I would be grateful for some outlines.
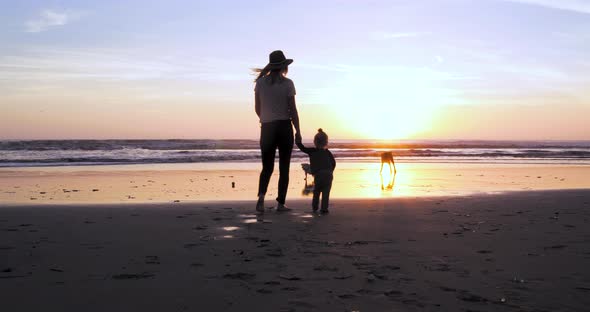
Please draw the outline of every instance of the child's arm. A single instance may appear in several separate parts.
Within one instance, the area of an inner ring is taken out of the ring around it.
[[[313,149],[309,148],[307,148],[303,145],[301,141],[297,140],[296,143],[297,147],[303,152],[307,154],[309,154],[311,153]]]
[[[334,170],[336,166],[336,162],[334,157],[332,153],[329,151],[328,151],[330,158],[332,166],[332,170]]]

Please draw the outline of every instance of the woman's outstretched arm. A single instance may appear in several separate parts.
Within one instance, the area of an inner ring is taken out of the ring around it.
[[[290,96],[288,99],[290,115],[291,115],[291,120],[294,127],[296,131],[295,137],[296,141],[301,142],[301,139],[299,119],[298,112],[296,107],[295,98],[294,96]]]

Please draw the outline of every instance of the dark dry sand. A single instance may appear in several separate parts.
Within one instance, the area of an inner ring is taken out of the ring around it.
[[[406,198],[382,200],[334,200],[331,215],[319,217],[306,214],[309,201],[290,202],[293,213],[268,213],[258,221],[252,214],[253,202],[233,202],[210,204],[129,204],[125,205],[2,207],[0,211],[0,294],[2,311],[589,311],[590,300],[590,190],[530,192],[447,198]]]

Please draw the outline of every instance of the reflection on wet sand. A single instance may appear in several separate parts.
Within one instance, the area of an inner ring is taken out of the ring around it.
[[[387,174],[387,171],[385,174],[381,174],[381,189],[385,191],[393,191],[393,187],[395,184],[395,177],[397,174],[397,172],[392,175],[393,174]],[[387,180],[387,185],[386,185],[382,182],[385,180]]]
[[[332,197],[337,198],[345,197],[346,198],[379,198],[395,196],[415,196],[417,190],[413,188],[403,187],[397,187],[400,185],[405,186],[414,184],[416,180],[420,179],[421,173],[415,170],[405,170],[401,169],[396,173],[386,170],[380,171],[380,164],[369,164],[364,168],[353,170],[347,168],[345,175],[339,172],[335,175],[334,184],[332,190]],[[391,191],[395,188],[395,193]]]
[[[313,195],[313,191],[314,187],[313,181],[311,184],[305,184],[301,192],[301,195],[304,196],[308,196]]]
[[[379,186],[382,191],[393,191],[397,174],[397,172],[392,170],[379,170],[379,167],[370,166],[369,168],[364,168],[359,170],[349,171],[344,178],[345,180],[335,180],[334,185],[337,193],[337,197],[357,197],[361,198],[368,197],[370,198],[381,197],[387,193],[379,192]],[[311,183],[306,176],[303,187],[301,191],[301,196],[312,196],[315,184],[312,178]],[[407,182],[412,180],[415,172],[409,171],[404,174],[403,180]],[[352,175],[353,179],[348,180]]]
[[[397,175],[397,171],[389,170],[390,171],[384,170],[386,171],[381,170],[377,171],[369,170],[361,170],[363,176],[359,177],[358,181],[362,181],[373,180],[373,177],[370,177],[370,175],[379,176],[381,190],[386,191],[391,191],[394,189],[395,181]],[[309,196],[313,195],[313,191],[315,186],[313,178],[310,183],[308,178],[308,174],[306,174],[303,187],[301,191],[301,196]],[[372,197],[371,193],[375,190],[371,190],[369,193],[363,194],[369,197]],[[361,188],[365,188],[368,186],[365,184],[361,184]]]
[[[309,164],[301,164],[302,166],[303,171],[305,172],[304,185],[303,190],[302,188],[301,195],[304,196],[308,196],[313,193],[313,192],[315,185],[315,179],[310,182],[309,181],[308,176],[310,176],[314,178],[313,174],[311,174]]]

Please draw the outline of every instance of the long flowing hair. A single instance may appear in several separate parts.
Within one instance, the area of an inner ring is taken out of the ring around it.
[[[287,66],[280,68],[269,68],[269,66],[264,67],[266,68],[256,68],[252,69],[255,74],[258,74],[255,80],[254,81],[256,82],[263,77],[269,76],[271,78],[269,83],[273,84],[276,82],[280,83],[284,81],[285,77],[288,72],[288,66]]]

